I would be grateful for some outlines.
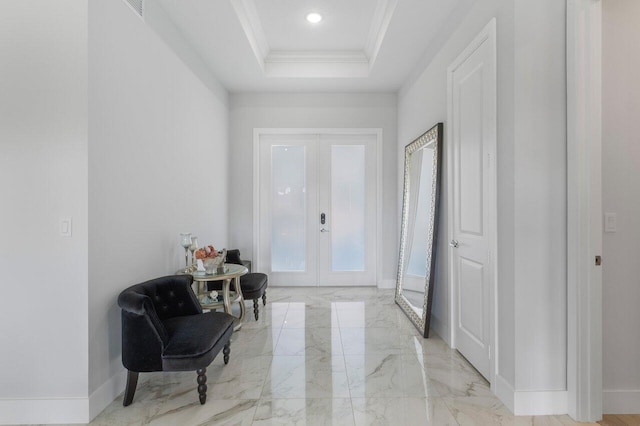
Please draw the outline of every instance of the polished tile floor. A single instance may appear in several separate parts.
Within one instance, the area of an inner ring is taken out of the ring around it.
[[[367,288],[270,288],[266,308],[261,307],[260,321],[254,321],[252,309],[247,308],[247,323],[232,338],[230,363],[224,366],[221,354],[208,368],[208,401],[203,407],[199,404],[194,373],[148,373],[143,375],[132,405],[124,409],[121,396],[102,412],[91,424],[96,425],[305,425],[574,425],[568,416],[514,417],[491,392],[488,384],[457,352],[452,350],[436,335],[424,340],[393,301],[393,291]]]

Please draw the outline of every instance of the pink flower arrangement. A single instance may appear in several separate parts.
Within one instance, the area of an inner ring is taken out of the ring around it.
[[[203,248],[196,250],[194,254],[196,259],[201,259],[203,260],[209,258],[214,258],[218,256],[218,253],[216,249],[212,245],[208,245]]]

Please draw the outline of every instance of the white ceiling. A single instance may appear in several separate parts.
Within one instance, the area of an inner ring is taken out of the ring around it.
[[[383,92],[397,91],[410,74],[440,31],[447,26],[455,7],[463,0],[148,0],[160,4],[174,24],[220,82],[231,92],[270,91],[368,91]],[[325,19],[318,24],[309,24],[304,17],[311,11],[321,13]]]

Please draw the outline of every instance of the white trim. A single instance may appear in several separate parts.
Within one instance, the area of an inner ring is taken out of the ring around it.
[[[255,4],[252,0],[230,0],[256,58],[262,70],[265,71],[265,57],[270,53],[270,48],[266,39]]]
[[[123,0],[126,5],[131,9],[138,18],[142,20],[142,22],[145,22],[145,6],[144,1],[146,0],[141,0],[140,6],[141,4],[141,6],[140,10],[136,9],[132,3],[128,0]]]
[[[603,413],[605,414],[638,413],[640,409],[640,390],[603,390]]]
[[[123,369],[104,383],[89,396],[89,410],[90,420],[92,420],[98,415],[120,395],[125,390],[127,371]],[[138,386],[144,381],[139,379]]]
[[[505,378],[496,373],[493,388],[496,395],[511,412],[518,416],[557,415],[566,414],[567,410],[568,392],[563,390],[559,391],[515,391]]]
[[[383,41],[385,37],[393,15],[398,2],[398,0],[379,0],[377,5],[364,48],[364,53],[368,58],[368,64],[370,70],[373,67]]]
[[[439,337],[449,345],[451,345],[450,338],[450,332],[449,323],[442,321],[432,312],[430,319],[430,329],[435,332]]]
[[[567,414],[567,406],[568,392],[564,391],[518,391],[514,392],[514,402],[513,414],[519,416],[554,415]]]
[[[266,76],[273,77],[364,77],[368,76],[379,52],[399,0],[378,0],[366,41],[362,49],[348,52],[336,50],[322,52],[310,51],[273,51],[270,47],[254,0],[231,0],[232,5],[259,65]]]
[[[333,64],[338,63],[363,63],[368,64],[368,57],[361,51],[320,51],[316,52],[304,51],[294,51],[272,50],[265,58],[265,63],[329,63]]]
[[[383,224],[382,220],[383,212],[383,148],[384,145],[383,140],[383,128],[377,128],[376,131],[376,251],[376,281],[379,283],[387,281],[391,281],[393,283],[391,288],[395,288],[395,279],[383,279],[382,270],[382,259],[384,259],[383,246]]]
[[[23,424],[85,424],[90,421],[89,414],[89,399],[85,397],[80,397],[76,398],[7,399],[0,399],[0,425]]]
[[[601,23],[602,17],[601,0],[568,0],[567,5],[567,215],[567,364],[568,415],[579,421],[598,421],[601,417],[603,404],[602,385],[602,289],[601,270],[594,267],[594,256],[602,252],[601,193]]]
[[[317,78],[363,78],[369,76],[369,62],[360,55],[330,55],[325,56],[301,55],[298,53],[290,54],[283,52],[278,52],[273,58],[270,54],[265,60],[264,65],[264,73],[266,77]]]
[[[252,261],[254,265],[259,265],[260,253],[260,228],[259,224],[260,212],[260,136],[271,134],[304,134],[308,135],[323,134],[329,135],[334,134],[351,135],[372,134],[376,135],[376,205],[376,259],[375,263],[376,275],[376,283],[379,287],[389,285],[382,277],[381,261],[383,257],[382,245],[382,213],[383,179],[382,170],[383,132],[382,128],[253,128],[253,256]],[[395,280],[391,280],[394,284],[391,288],[395,288]]]
[[[490,353],[491,358],[489,379],[492,389],[496,394],[495,383],[495,378],[498,371],[498,332],[497,323],[498,319],[497,288],[498,255],[497,242],[497,133],[496,122],[492,122],[494,138],[490,142],[491,170],[491,185],[493,189],[489,203],[491,210],[489,219],[492,229],[490,247],[491,254],[490,264],[492,268],[491,275],[491,316],[489,339],[491,348]],[[494,63],[493,67],[495,75],[493,76],[497,86],[496,18],[492,19],[447,69],[447,116],[446,131],[447,141],[451,141],[453,136],[452,121],[454,112],[452,103],[453,91],[453,73],[461,65],[486,41],[490,41],[493,52]],[[450,293],[450,317],[449,332],[450,346],[456,349],[456,335],[455,328],[457,313],[457,287],[453,281],[453,267],[451,249],[449,248],[448,262]],[[447,193],[452,194],[453,176],[453,147],[451,143],[446,143],[447,149]],[[452,217],[448,219],[448,240],[453,239],[454,232]],[[491,94],[493,98],[494,116],[497,120],[497,92]],[[454,213],[453,197],[448,197],[448,211],[450,216]]]
[[[492,382],[493,390],[496,395],[505,406],[513,413],[514,411],[514,405],[515,393],[513,388],[511,384],[499,374],[496,374],[494,378],[494,384]]]
[[[395,289],[396,287],[396,280],[394,279],[379,279],[377,283],[377,287],[380,289]],[[380,252],[380,249],[378,249],[378,252]]]
[[[259,226],[260,208],[260,154],[259,143],[261,134],[266,134],[265,129],[254,128],[253,133],[253,196],[252,200],[253,204],[253,239],[252,264],[255,271],[259,267],[258,260],[260,257],[260,230]]]

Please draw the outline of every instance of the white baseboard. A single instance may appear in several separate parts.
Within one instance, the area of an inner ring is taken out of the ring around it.
[[[126,378],[127,374],[125,369],[123,369],[114,375],[89,396],[89,410],[90,420],[92,420],[99,414],[109,405],[124,391],[126,384]],[[143,382],[140,380],[139,384]]]
[[[442,339],[444,341],[450,346],[451,346],[450,338],[450,334],[448,325],[442,321],[432,313],[430,320],[430,329],[438,334]]]
[[[496,375],[494,384],[492,389],[496,395],[513,414],[519,416],[550,415],[560,415],[567,414],[568,406],[568,393],[566,390],[560,391],[514,391],[513,387],[502,376]]]
[[[33,424],[85,424],[90,422],[118,397],[124,390],[126,383],[126,370],[122,369],[103,384],[87,398],[61,398],[39,399],[0,399],[0,425]],[[138,383],[138,387],[148,379],[151,374],[141,374]]]
[[[640,414],[640,390],[603,390],[603,414]]]
[[[396,280],[394,279],[383,279],[378,281],[377,286],[380,289],[395,289],[396,285]]]
[[[496,374],[494,382],[492,385],[492,390],[504,405],[513,413],[514,411],[514,391],[512,385],[504,378],[498,374]]]
[[[79,398],[24,399],[0,399],[0,425],[31,424],[85,424],[89,422],[89,403],[88,398],[77,397]]]
[[[564,390],[562,391],[516,391],[514,394],[514,415],[560,415],[567,414],[568,410],[568,392]]]

